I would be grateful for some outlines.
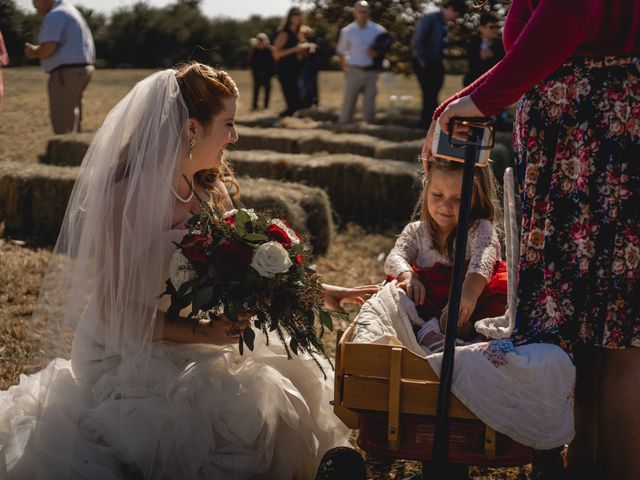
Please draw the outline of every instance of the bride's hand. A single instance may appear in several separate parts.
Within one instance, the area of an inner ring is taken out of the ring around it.
[[[217,345],[224,345],[237,343],[241,335],[245,329],[250,327],[250,321],[253,315],[249,313],[238,314],[238,321],[233,321],[221,314],[220,319],[212,321],[209,325],[198,328],[196,333],[202,336],[205,343],[209,343]]]
[[[376,285],[368,285],[351,288],[331,285],[327,284],[323,284],[325,291],[325,302],[328,307],[335,310],[343,311],[342,304],[345,303],[351,303],[360,305],[364,303],[365,299],[376,293],[380,290],[380,286]]]

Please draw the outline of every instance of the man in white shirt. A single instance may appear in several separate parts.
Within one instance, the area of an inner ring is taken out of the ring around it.
[[[377,36],[386,31],[383,27],[369,19],[369,5],[367,1],[356,1],[353,8],[355,21],[341,29],[336,51],[340,57],[342,69],[345,73],[345,83],[340,123],[347,123],[351,122],[356,102],[360,91],[363,91],[363,120],[368,123],[373,122],[375,115],[375,101],[377,89],[378,70],[373,68],[373,58],[376,54],[372,47]]]
[[[58,134],[79,131],[82,114],[82,97],[94,70],[95,50],[92,34],[85,20],[79,11],[66,0],[33,0],[33,4],[39,14],[44,16],[39,35],[39,45],[25,44],[25,56],[29,59],[41,59],[42,66],[49,75],[48,87],[50,114],[54,133]]]

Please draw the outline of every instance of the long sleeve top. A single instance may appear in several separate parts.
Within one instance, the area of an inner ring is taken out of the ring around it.
[[[427,268],[439,263],[447,266],[451,266],[451,261],[434,247],[432,240],[427,230],[422,222],[416,221],[407,225],[398,238],[385,263],[385,274],[396,278],[401,272],[412,271],[412,266],[415,265],[420,268]],[[498,234],[491,222],[487,220],[479,220],[470,226],[465,259],[469,261],[467,273],[477,273],[481,275],[489,282],[493,274],[495,266],[501,255]]]
[[[513,104],[525,93],[573,56],[594,56],[640,54],[640,0],[513,0],[505,24],[503,38],[506,54],[503,60],[470,85],[443,103],[435,112],[433,118],[438,118],[448,103],[463,96],[470,95],[475,105],[486,115],[496,114]]]
[[[444,44],[447,32],[447,27],[443,17],[442,12],[439,10],[423,15],[418,24],[412,38],[412,50],[413,56],[424,63],[431,61],[441,61],[443,57]]]

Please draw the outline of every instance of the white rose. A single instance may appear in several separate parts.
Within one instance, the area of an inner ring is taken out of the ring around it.
[[[285,248],[279,242],[267,242],[258,247],[254,255],[250,266],[262,276],[269,278],[274,278],[276,274],[286,272],[293,264]]]
[[[243,209],[245,208],[241,209],[241,210],[248,214],[248,215],[252,221],[256,221],[259,218],[254,209]],[[234,216],[238,211],[237,209],[233,209],[224,213],[223,218],[226,218]]]
[[[268,225],[275,225],[281,229],[286,233],[289,238],[291,245],[296,245],[300,243],[300,240],[298,236],[295,231],[290,228],[286,223],[281,220],[276,218],[270,221]]]
[[[195,279],[196,273],[191,267],[187,258],[182,254],[180,250],[176,250],[173,255],[170,262],[170,280],[175,289],[179,290],[182,285],[186,282]]]

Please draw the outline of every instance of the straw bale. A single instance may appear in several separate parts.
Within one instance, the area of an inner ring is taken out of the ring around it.
[[[308,118],[316,121],[331,122],[338,122],[338,115],[335,111],[316,108],[309,108],[300,110],[295,113],[295,117],[304,118]]]
[[[48,142],[46,156],[42,158],[42,163],[61,166],[79,166],[93,138],[93,133],[73,133],[53,136]]]
[[[330,245],[334,231],[330,202],[326,193],[320,189],[299,184],[265,179],[255,179],[239,177],[241,200],[247,207],[259,209],[269,209],[275,214],[283,216],[297,231],[309,233],[315,254],[325,254]]]
[[[79,173],[79,167],[64,167],[36,164],[25,164],[13,162],[0,162],[0,221],[5,221],[5,234],[13,236],[29,237],[39,244],[52,244],[56,240],[76,178]],[[241,179],[242,200],[248,205],[280,212],[298,229],[311,235],[312,243],[317,252],[324,253],[330,244],[333,227],[329,200],[325,192],[317,188],[274,181]]]
[[[79,169],[74,167],[63,167],[35,164],[28,164],[7,162],[0,164],[0,219],[5,220],[5,234],[31,237],[37,243],[45,244],[54,242],[57,237],[66,209],[67,204]]]
[[[339,133],[349,133],[364,134],[384,140],[395,142],[401,142],[424,139],[426,133],[424,129],[420,129],[395,125],[376,125],[364,123],[356,123],[354,124],[345,124],[323,125],[323,127]]]
[[[387,147],[389,143],[367,135],[357,134],[336,134],[332,132],[322,131],[315,131],[315,134],[304,136],[299,139],[299,152],[304,153],[322,152],[333,153],[346,153],[370,157],[373,157],[377,148],[382,148]]]
[[[302,132],[289,130],[273,128],[254,128],[239,126],[237,128],[239,140],[234,147],[241,150],[271,150],[286,153],[299,153],[298,138]]]
[[[285,180],[319,187],[326,190],[340,222],[354,222],[369,228],[395,226],[406,222],[418,197],[420,189],[417,164],[372,159],[348,154],[322,155],[288,155],[279,153],[253,151],[255,152],[234,152],[228,156],[235,170],[243,175]]]
[[[380,159],[385,159],[408,162],[416,162],[421,152],[424,143],[424,139],[417,139],[419,140],[408,141],[397,143],[386,142],[385,144],[378,147],[375,152],[374,157]]]

